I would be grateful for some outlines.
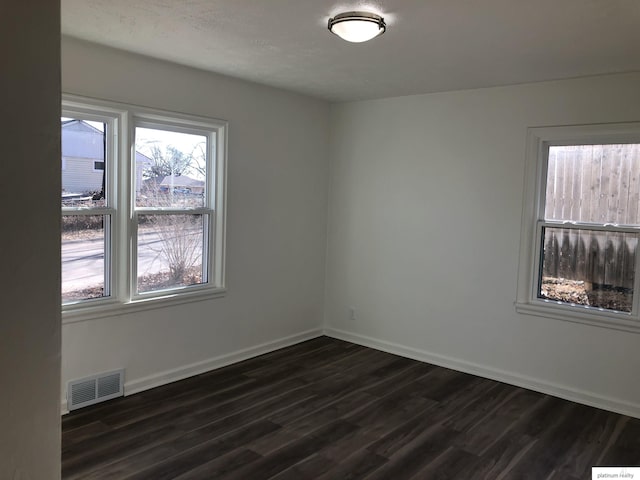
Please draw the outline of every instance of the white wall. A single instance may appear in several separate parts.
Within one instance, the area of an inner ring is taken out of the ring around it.
[[[328,176],[328,104],[302,96],[70,39],[62,38],[62,88],[64,92],[229,120],[227,259],[227,297],[214,300],[63,326],[63,386],[68,380],[121,367],[127,368],[126,388],[129,392],[202,370],[282,344],[281,339],[295,341],[320,332],[323,319],[323,308]]]
[[[527,127],[535,126],[640,121],[640,73],[613,76],[349,103],[332,107],[332,139],[326,311],[326,322],[331,334],[454,367],[640,416],[640,335],[518,314],[512,305],[516,298],[526,137]],[[350,321],[348,307],[356,308],[356,319]]]
[[[54,480],[60,478],[60,424],[59,407],[60,363],[60,226],[59,213],[60,191],[60,143],[59,110],[60,95],[59,20],[59,2],[47,0],[31,0],[27,2],[9,2],[2,5],[0,17],[0,55],[2,59],[0,137],[2,141],[2,178],[0,182],[0,203],[2,207],[2,233],[0,237],[0,359],[0,480]]]

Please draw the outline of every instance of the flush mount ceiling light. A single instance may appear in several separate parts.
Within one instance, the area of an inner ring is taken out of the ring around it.
[[[340,13],[334,17],[329,19],[328,23],[328,27],[331,32],[343,39],[350,42],[358,43],[370,40],[384,33],[386,29],[386,25],[383,18],[379,15],[367,12],[354,12]]]

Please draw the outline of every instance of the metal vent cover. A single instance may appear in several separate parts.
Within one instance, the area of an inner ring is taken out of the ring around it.
[[[92,376],[68,382],[67,399],[67,406],[69,411],[101,402],[124,395],[124,369],[116,371],[109,372]]]

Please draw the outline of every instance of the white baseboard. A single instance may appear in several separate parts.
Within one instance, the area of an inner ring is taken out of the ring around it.
[[[327,336],[428,363],[490,379],[550,395],[582,404],[633,417],[640,418],[640,405],[587,392],[515,373],[488,367],[406,346],[399,344],[333,328],[325,328],[324,333]]]
[[[323,335],[322,329],[314,329],[273,341],[264,343],[180,367],[160,372],[141,378],[126,381],[124,385],[124,395],[127,396],[176,381],[200,374],[235,363],[318,337]],[[62,401],[61,409],[63,415],[68,412],[66,399]]]

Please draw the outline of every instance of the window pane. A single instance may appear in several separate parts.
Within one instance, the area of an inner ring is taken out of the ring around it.
[[[577,229],[555,228],[544,228],[543,237],[543,265],[539,288],[539,297],[569,303],[625,312],[631,312],[632,308],[636,257],[638,242],[637,234],[610,232],[601,232]]]
[[[135,146],[136,150],[135,169],[135,181],[136,205],[142,207],[169,207],[192,208],[204,206],[206,168],[207,136],[190,134],[158,129],[136,127],[135,132]]]
[[[604,145],[551,146],[549,152],[545,209],[545,219],[603,224],[608,223],[624,225],[640,225],[640,144],[614,144]]]
[[[105,200],[105,191],[106,139],[105,135],[106,127],[105,123],[62,117],[61,122],[62,176],[62,206],[104,206]]]
[[[184,286],[206,283],[206,274],[203,267],[203,251],[206,215],[173,215],[140,215],[139,220],[137,244],[138,248],[137,270],[138,274],[138,293],[167,289]]]
[[[62,219],[62,245],[61,249],[62,271],[62,303],[109,296],[105,287],[105,227],[108,223],[110,216],[64,215]]]

